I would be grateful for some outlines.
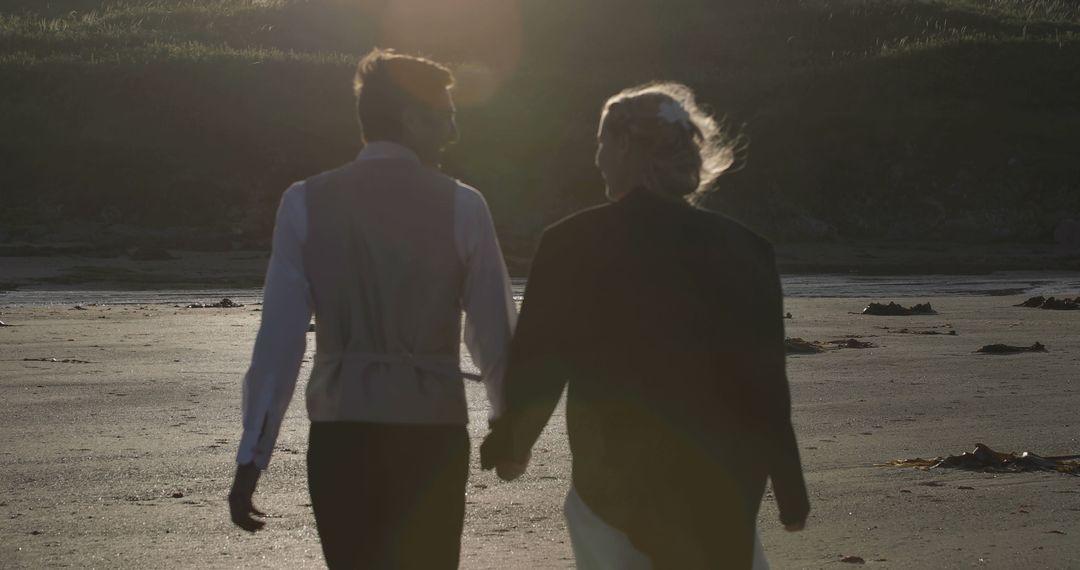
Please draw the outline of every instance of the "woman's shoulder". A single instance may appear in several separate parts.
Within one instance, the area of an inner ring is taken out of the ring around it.
[[[597,223],[602,223],[604,219],[610,217],[612,210],[612,204],[603,204],[586,208],[573,213],[546,227],[542,235],[546,238],[581,232],[595,232]]]
[[[698,224],[703,230],[713,235],[715,240],[739,244],[751,251],[755,251],[772,256],[772,243],[765,237],[742,222],[721,212],[696,207],[691,209]]]

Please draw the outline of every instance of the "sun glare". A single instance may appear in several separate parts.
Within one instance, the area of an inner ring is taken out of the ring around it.
[[[518,2],[511,0],[391,0],[382,12],[378,38],[379,47],[399,49],[406,52],[436,54],[454,68],[457,78],[456,101],[465,106],[483,103],[498,91],[499,87],[515,70],[521,58],[523,39],[521,15]]]

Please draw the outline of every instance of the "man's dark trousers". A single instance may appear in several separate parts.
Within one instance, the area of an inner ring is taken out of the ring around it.
[[[427,570],[454,569],[458,567],[470,446],[466,427],[462,425],[420,425],[355,422],[314,422],[311,426],[308,460],[309,489],[318,530],[327,564],[330,569]]]

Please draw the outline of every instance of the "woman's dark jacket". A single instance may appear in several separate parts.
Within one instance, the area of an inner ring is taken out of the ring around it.
[[[617,203],[584,210],[550,227],[543,236],[531,270],[510,354],[505,387],[509,410],[496,422],[481,451],[485,469],[504,459],[522,460],[530,451],[568,384],[567,417],[575,489],[598,516],[627,533],[637,547],[651,557],[656,568],[749,568],[757,512],[767,478],[771,478],[783,522],[804,521],[809,506],[790,415],[790,397],[786,374],[781,290],[770,243],[727,217],[638,189]]]

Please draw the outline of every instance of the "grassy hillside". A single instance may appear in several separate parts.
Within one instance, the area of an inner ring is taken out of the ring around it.
[[[349,86],[355,57],[375,45],[422,51],[459,68],[462,141],[447,154],[446,169],[484,190],[510,255],[527,256],[541,227],[578,207],[600,201],[601,182],[592,165],[596,116],[605,96],[627,85],[659,77],[687,82],[750,141],[742,169],[720,179],[714,204],[778,240],[871,239],[976,241],[1049,239],[1056,221],[1080,211],[1080,6],[1070,0],[828,1],[580,0],[6,0],[0,11],[0,240],[72,239],[191,239],[191,233],[140,233],[134,229],[197,225],[228,240],[266,241],[278,197],[290,182],[347,160],[359,149]]]

